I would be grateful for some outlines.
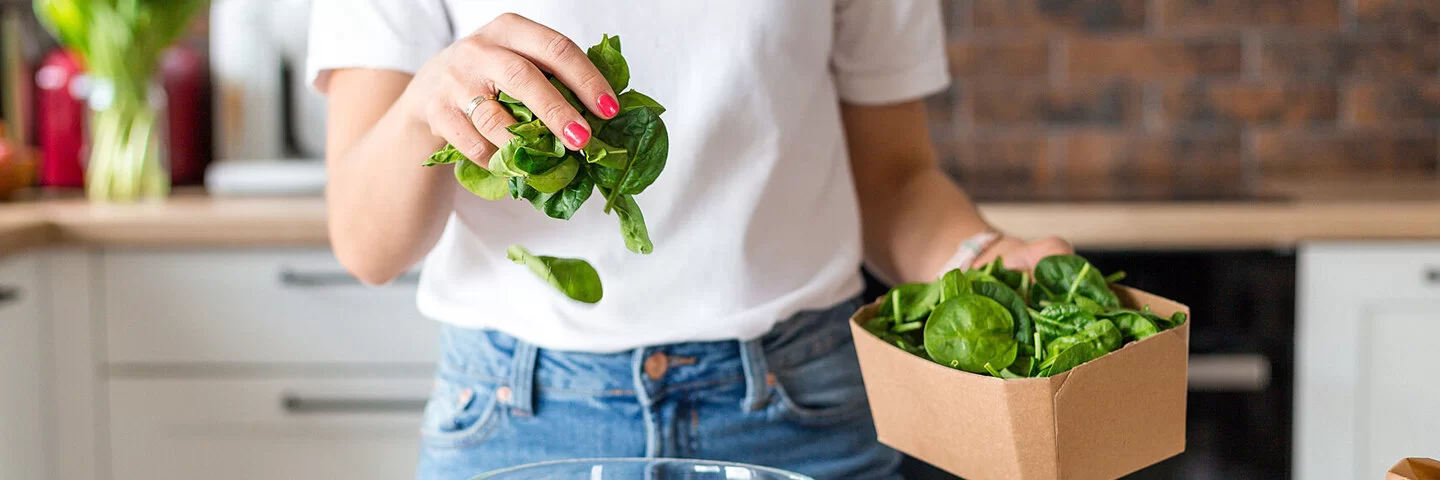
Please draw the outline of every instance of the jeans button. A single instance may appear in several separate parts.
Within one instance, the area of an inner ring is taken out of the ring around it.
[[[663,353],[657,352],[649,356],[644,362],[643,369],[649,379],[656,381],[660,380],[664,375],[668,368],[668,361],[666,357]]]

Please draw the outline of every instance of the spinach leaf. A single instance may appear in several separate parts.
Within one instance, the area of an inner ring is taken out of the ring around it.
[[[444,164],[456,163],[467,159],[456,148],[448,144],[434,153],[421,165],[426,167]]]
[[[619,36],[603,35],[600,43],[587,49],[587,56],[605,78],[614,92],[623,92],[628,85],[630,78],[630,73],[627,62],[621,54],[621,45]]]
[[[1109,288],[1104,276],[1083,258],[1077,255],[1056,255],[1043,258],[1037,265],[1035,269],[1036,284],[1042,286],[1051,300],[1072,301],[1075,296],[1083,296],[1105,307],[1120,307],[1120,300]],[[1056,295],[1063,295],[1063,298],[1055,298]]]
[[[668,134],[664,123],[651,109],[641,108],[622,113],[609,121],[595,136],[608,144],[620,147],[629,152],[629,163],[623,168],[612,168],[596,165],[594,170],[597,174],[595,183],[623,194],[638,195],[656,180],[665,167],[668,150]],[[607,213],[613,206],[613,201],[606,206]]]
[[[515,263],[527,266],[533,273],[559,290],[571,299],[586,303],[596,303],[603,297],[603,289],[599,276],[592,266],[583,260],[534,255],[519,245],[511,245],[507,250],[507,257]]]
[[[1029,350],[1034,329],[1034,325],[1020,296],[1003,283],[995,282],[979,282],[972,285],[974,293],[992,299],[1007,309],[1015,321],[1015,331],[1014,336],[1022,351]]]
[[[540,192],[548,194],[557,192],[569,185],[578,173],[580,166],[577,160],[567,156],[560,164],[541,174],[533,174],[526,178],[525,183]]]
[[[629,152],[622,148],[612,146],[597,138],[592,138],[587,144],[583,151],[587,162],[614,169],[623,169],[628,162],[628,158]]]
[[[937,306],[925,323],[924,332],[924,347],[929,356],[938,363],[974,373],[989,373],[984,369],[987,363],[998,369],[1007,367],[1014,362],[1019,349],[1013,335],[1014,326],[1009,314],[1003,306],[988,298],[971,294],[948,299]]]
[[[595,189],[593,183],[587,175],[576,174],[567,186],[556,193],[544,193],[530,186],[527,182],[521,181],[517,183],[517,179],[511,179],[510,187],[512,194],[529,200],[535,208],[550,217],[562,220],[569,220],[591,195]]]
[[[650,239],[643,215],[639,206],[630,195],[619,194],[614,202],[615,210],[619,218],[623,237],[627,248],[634,253],[649,254],[653,252],[653,244]],[[602,195],[606,193],[602,188]]]
[[[456,163],[454,173],[457,180],[463,187],[476,195],[489,200],[497,200],[503,198],[508,193],[508,183],[506,178],[494,175],[484,168],[463,157]]]
[[[1053,356],[1049,356],[1041,363],[1039,372],[1037,376],[1046,377],[1065,372],[1079,365],[1102,356],[1107,352],[1099,350],[1093,343],[1078,343]]]
[[[951,298],[955,298],[973,292],[973,287],[965,272],[958,269],[953,269],[941,276],[942,277],[932,284],[938,291],[938,296],[937,301],[942,302]]]
[[[1142,340],[1158,333],[1163,329],[1162,324],[1158,324],[1150,318],[1134,310],[1120,309],[1101,316],[1115,324],[1127,340]]]
[[[533,112],[527,107],[522,104],[505,104],[506,107],[510,114],[519,122],[529,122],[534,120],[537,118]]]
[[[881,311],[895,318],[897,323],[903,323],[921,320],[928,316],[937,303],[940,295],[940,287],[938,283],[909,283],[896,286],[886,295],[880,307]],[[900,309],[896,312],[897,304]]]
[[[665,108],[656,101],[650,97],[634,90],[630,90],[623,93],[619,94],[618,102],[622,112],[637,108],[651,108],[657,115],[665,113]]]

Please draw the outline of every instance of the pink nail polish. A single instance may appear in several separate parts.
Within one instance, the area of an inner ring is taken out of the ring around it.
[[[597,105],[601,116],[605,118],[610,118],[614,116],[618,113],[619,107],[617,100],[612,96],[608,94],[602,94],[597,101]]]
[[[590,137],[590,132],[583,126],[577,122],[572,122],[563,127],[563,133],[566,140],[571,146],[578,149],[583,147],[587,144]]]

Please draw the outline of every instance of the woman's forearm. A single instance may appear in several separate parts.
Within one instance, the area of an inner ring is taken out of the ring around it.
[[[371,284],[385,283],[399,276],[426,254],[439,237],[452,206],[455,182],[450,168],[419,166],[429,154],[445,144],[422,122],[414,121],[399,101],[410,76],[392,72],[362,71],[334,72],[329,85],[331,98],[327,152],[327,188],[328,224],[332,248],[342,264],[361,281]],[[333,100],[363,98],[368,101],[347,103]]]

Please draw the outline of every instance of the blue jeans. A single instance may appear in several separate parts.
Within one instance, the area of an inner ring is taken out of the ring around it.
[[[861,303],[853,299],[824,311],[801,312],[758,340],[684,343],[649,347],[613,354],[594,354],[545,350],[502,333],[445,326],[435,389],[426,408],[422,429],[423,445],[417,479],[464,479],[499,468],[548,460],[602,457],[674,457],[741,462],[785,469],[821,479],[897,479],[901,455],[877,442],[847,321]]]

